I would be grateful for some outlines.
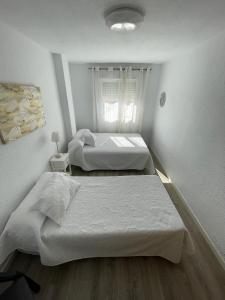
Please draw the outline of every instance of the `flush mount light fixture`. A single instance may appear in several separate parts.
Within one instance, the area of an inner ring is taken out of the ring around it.
[[[132,8],[118,8],[105,13],[105,17],[106,25],[113,31],[125,32],[134,31],[142,21],[143,21],[144,17],[143,13],[136,9]]]

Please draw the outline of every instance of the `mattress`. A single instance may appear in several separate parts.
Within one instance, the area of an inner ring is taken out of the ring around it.
[[[134,169],[138,170],[147,169],[149,174],[154,174],[154,166],[152,158],[150,153],[142,137],[138,134],[127,134],[105,133],[95,133],[96,139],[96,146],[94,147],[86,145],[82,146],[78,143],[76,138],[70,142],[68,146],[70,159],[70,163],[74,165],[79,166],[84,170],[88,171],[95,170],[121,170]]]
[[[59,226],[32,208],[49,177],[49,173],[45,173],[20,205],[11,216],[0,238],[0,263],[14,250],[18,249],[29,253],[39,253],[42,264],[51,266],[61,264],[73,260],[95,257],[155,256],[160,256],[174,263],[179,263],[183,253],[193,253],[193,245],[189,234],[158,176],[149,175],[112,177],[73,177],[81,183],[81,187],[69,208],[63,225]]]

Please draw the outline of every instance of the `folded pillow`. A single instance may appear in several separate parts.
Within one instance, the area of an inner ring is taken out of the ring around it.
[[[44,215],[48,217],[52,220],[59,225],[62,225],[65,215],[69,206],[71,202],[74,198],[80,187],[80,183],[66,175],[58,173],[52,173],[52,176],[47,183],[40,195],[38,202],[34,205],[34,209],[40,211]]]
[[[83,134],[84,139],[84,143],[87,145],[94,147],[95,147],[96,136],[91,132],[87,133],[89,132],[87,132]]]
[[[94,147],[95,146],[96,136],[88,129],[82,129],[77,132],[76,137],[77,137],[82,141],[83,141],[84,144],[89,145]]]

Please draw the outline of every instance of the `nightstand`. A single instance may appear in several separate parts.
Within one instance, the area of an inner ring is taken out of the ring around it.
[[[72,174],[71,167],[69,160],[69,153],[60,153],[60,157],[59,158],[54,155],[51,157],[50,162],[51,167],[52,171],[59,172],[66,172],[67,167],[69,167],[69,173]]]

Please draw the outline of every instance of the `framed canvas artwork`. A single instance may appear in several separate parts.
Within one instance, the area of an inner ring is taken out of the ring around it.
[[[45,123],[45,119],[43,105],[41,99],[41,95],[40,88],[30,85],[17,84],[5,83],[0,83],[0,136],[3,143],[7,143],[15,140],[39,128],[44,127]]]

